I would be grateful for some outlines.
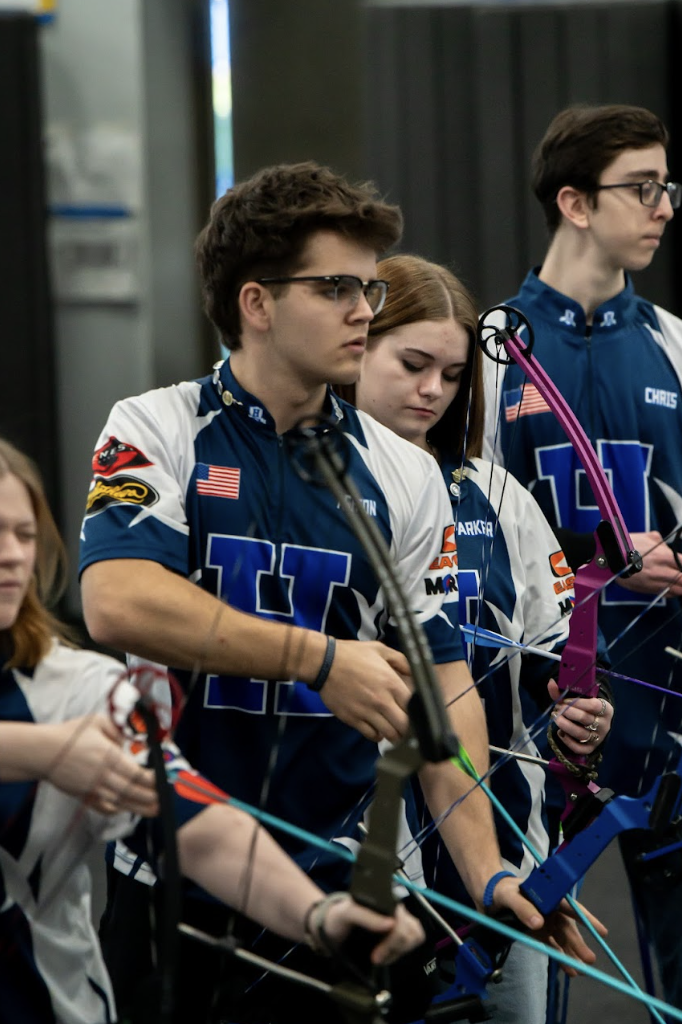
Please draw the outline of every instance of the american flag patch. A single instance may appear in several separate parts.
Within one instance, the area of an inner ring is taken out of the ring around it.
[[[239,499],[241,469],[236,468],[197,463],[196,492],[201,495],[233,499]]]
[[[513,389],[504,393],[505,415],[506,422],[510,422],[518,417],[551,411],[546,401],[535,385],[527,382],[524,387]]]

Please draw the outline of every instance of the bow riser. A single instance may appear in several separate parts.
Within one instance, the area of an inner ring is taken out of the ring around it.
[[[535,868],[520,888],[544,915],[551,912],[616,836],[633,829],[655,829],[661,834],[678,823],[680,808],[680,773],[682,766],[682,757],[675,770],[657,779],[647,794],[636,798],[624,796],[612,797],[603,789],[603,807],[595,820],[541,865]]]
[[[376,788],[370,812],[370,826],[357,854],[350,890],[355,901],[380,913],[392,915],[395,910],[396,901],[393,890],[393,877],[400,866],[400,861],[396,853],[405,783],[424,763],[414,736],[409,736],[399,744],[385,753],[378,761]]]

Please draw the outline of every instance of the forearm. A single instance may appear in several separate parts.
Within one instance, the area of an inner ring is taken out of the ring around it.
[[[499,849],[489,800],[472,779],[452,763],[425,766],[420,773],[420,780],[429,809],[435,821],[439,821],[439,831],[469,893],[479,905],[486,883],[501,867]],[[476,689],[471,687],[471,677],[463,661],[436,668],[440,677],[452,727],[480,775],[488,770],[488,736],[483,708]],[[440,822],[440,817],[456,803],[455,809]]]
[[[266,678],[298,678],[307,682],[315,678],[324,658],[327,640],[322,634],[243,613],[153,561],[120,559],[95,563],[83,571],[82,592],[85,621],[91,636],[100,643],[175,667],[227,675]]]
[[[14,722],[0,722],[0,782],[10,782],[36,780],[43,777],[47,767],[58,753],[59,741],[55,731],[50,725],[34,723]]]
[[[178,845],[182,873],[222,901],[242,912],[260,924],[295,942],[305,939],[303,923],[307,909],[324,894],[296,864],[291,860],[262,827],[245,813],[226,805],[214,805],[203,811],[178,831]]]

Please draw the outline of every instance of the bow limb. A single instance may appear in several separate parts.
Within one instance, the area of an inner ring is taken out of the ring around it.
[[[532,327],[519,311],[500,305],[485,311],[479,323],[479,342],[488,356],[498,361],[514,361],[534,385],[564,430],[579,457],[593,491],[602,518],[594,533],[595,553],[591,560],[577,571],[574,585],[576,602],[569,626],[569,637],[563,652],[558,681],[560,688],[570,694],[592,697],[598,694],[596,674],[597,628],[598,601],[601,590],[615,573],[626,576],[642,569],[642,559],[634,549],[625,523],[604,471],[582,427],[558,389],[532,354],[533,340]],[[574,769],[564,757],[552,760],[552,769],[559,779],[566,795],[567,804],[564,816],[568,815],[578,798],[596,790],[586,757],[570,758],[578,766]],[[527,345],[518,337],[517,328],[521,323],[527,328],[529,340]],[[502,314],[511,327],[501,328],[491,322]],[[499,355],[503,348],[507,358]]]
[[[479,343],[488,357],[497,362],[508,363],[513,360],[536,387],[564,430],[580,459],[592,488],[602,519],[597,529],[597,541],[603,535],[606,562],[599,558],[598,564],[610,566],[611,571],[627,575],[641,570],[641,559],[632,546],[629,533],[605,473],[582,427],[565,399],[533,354],[533,335],[531,325],[519,311],[511,307],[502,305],[489,308],[480,318],[478,332]],[[517,330],[520,325],[526,326],[530,342],[526,345],[518,335]],[[501,327],[492,322],[500,312],[512,327]],[[501,347],[505,350],[507,357],[501,356]]]
[[[594,591],[600,591],[616,578],[624,579],[640,571],[642,558],[635,551],[613,493],[595,451],[566,401],[533,355],[533,334],[531,326],[520,311],[508,306],[495,306],[483,313],[479,327],[479,344],[486,354],[496,362],[507,365],[514,361],[534,385],[549,411],[554,414],[580,458],[593,491],[602,518],[595,531],[595,554],[583,569],[582,578],[586,585],[576,589],[576,611],[584,607],[582,618],[586,631],[580,646],[572,640],[571,646],[577,657],[571,659],[570,674],[564,669],[565,681],[573,690],[581,691],[589,687],[596,661],[593,644],[592,615],[588,601]],[[652,597],[651,604],[644,608],[639,617],[667,595],[669,584]],[[682,528],[678,523],[659,544],[679,539]],[[530,342],[526,346],[518,335],[522,328],[527,332]],[[682,565],[673,548],[673,555],[681,572]],[[617,637],[609,645],[608,649],[621,638]],[[587,572],[592,575],[592,587]],[[581,589],[582,599],[577,594]]]

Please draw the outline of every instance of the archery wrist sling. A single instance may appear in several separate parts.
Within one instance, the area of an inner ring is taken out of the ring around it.
[[[324,922],[328,909],[334,904],[347,899],[349,894],[342,892],[333,892],[314,902],[309,906],[304,916],[303,925],[305,940],[314,953],[324,956],[331,956],[332,948],[324,929]]]

